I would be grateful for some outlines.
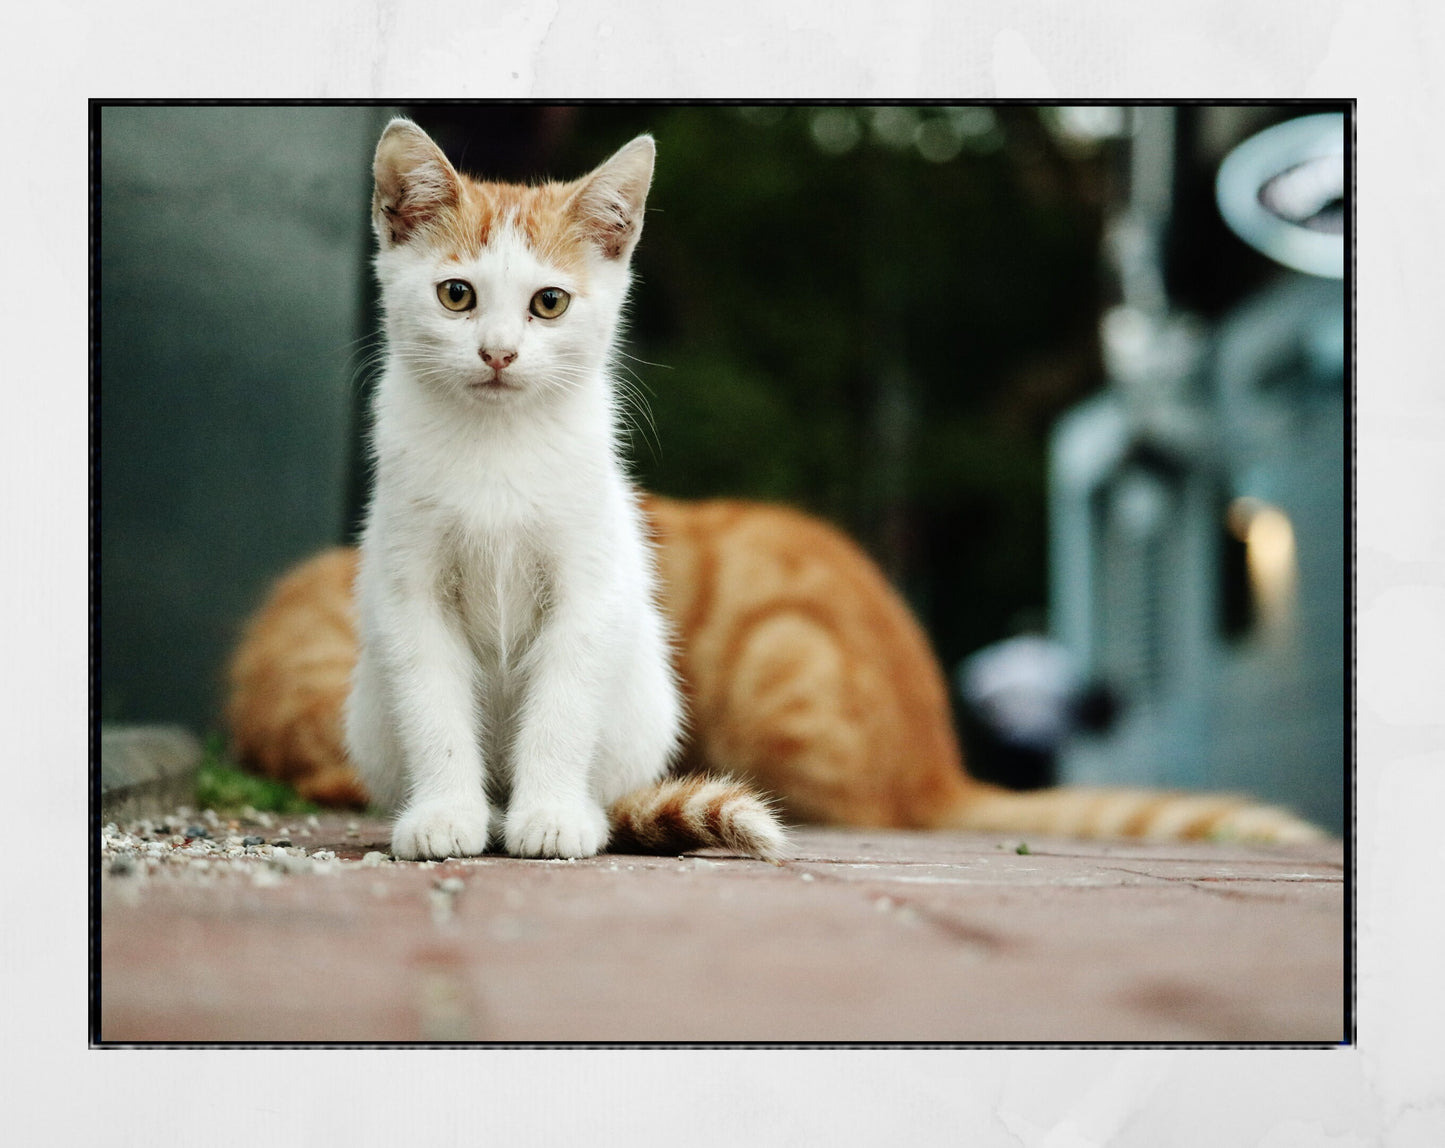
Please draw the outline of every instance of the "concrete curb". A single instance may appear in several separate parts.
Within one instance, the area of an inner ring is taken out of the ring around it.
[[[193,801],[198,767],[203,755],[203,747],[195,736],[181,726],[103,726],[101,730],[101,817],[107,820],[144,816]]]

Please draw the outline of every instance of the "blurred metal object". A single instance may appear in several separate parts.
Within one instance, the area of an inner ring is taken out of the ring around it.
[[[1344,261],[1344,218],[1346,209],[1344,116],[1332,113],[1307,116],[1282,123],[1257,134],[1235,148],[1221,164],[1216,181],[1216,196],[1221,215],[1237,236],[1274,261],[1301,272],[1327,278],[1343,278]]]
[[[1109,387],[1064,415],[1053,432],[1050,479],[1050,628],[1086,680],[1105,684],[1123,707],[1107,728],[1085,731],[1063,743],[1056,759],[1063,783],[1241,790],[1291,805],[1338,831],[1344,826],[1345,729],[1340,703],[1345,681],[1344,398],[1348,369],[1342,272],[1344,218],[1343,115],[1314,115],[1260,132],[1218,161],[1182,162],[1199,126],[1186,109],[1135,108],[1122,201],[1106,233],[1105,252],[1117,277],[1119,301],[1104,313],[1100,334]],[[1216,317],[1172,296],[1167,260],[1209,248],[1177,244],[1182,230],[1201,226],[1195,206],[1208,207],[1213,190],[1230,227],[1270,258],[1311,275],[1275,274]]]
[[[1143,107],[1130,110],[1126,203],[1107,225],[1106,246],[1124,306],[1158,317],[1169,310],[1169,302],[1164,280],[1163,251],[1173,209],[1172,191],[1175,169],[1176,109],[1164,107]]]

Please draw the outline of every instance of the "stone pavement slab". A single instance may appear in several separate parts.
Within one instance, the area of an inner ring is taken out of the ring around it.
[[[108,821],[141,815],[146,809],[183,801],[194,791],[197,770],[203,755],[203,746],[193,734],[180,726],[104,726],[100,730],[100,782],[101,816]]]
[[[1338,1042],[1346,1037],[1344,858],[1340,842],[1286,847],[1027,841],[974,834],[810,829],[796,830],[794,857],[780,867],[707,850],[679,858],[608,855],[580,861],[524,861],[498,856],[434,863],[392,862],[381,821],[329,815],[214,828],[209,855],[164,833],[164,848],[120,833],[103,836],[98,928],[99,1041],[108,1042],[991,1042]],[[245,834],[268,837],[267,845],[240,847]],[[270,843],[284,831],[293,845],[279,852]]]

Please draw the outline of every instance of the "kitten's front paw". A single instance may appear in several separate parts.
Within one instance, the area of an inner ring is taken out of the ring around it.
[[[506,818],[504,834],[507,851],[515,856],[532,857],[570,858],[591,856],[597,853],[606,845],[609,829],[605,813],[596,804],[562,805],[550,804],[519,807],[514,805]]]
[[[466,803],[431,801],[408,808],[397,818],[392,835],[392,852],[397,858],[413,860],[471,856],[486,852],[490,815],[486,802]]]

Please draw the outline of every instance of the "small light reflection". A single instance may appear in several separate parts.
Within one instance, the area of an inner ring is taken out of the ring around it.
[[[1265,637],[1282,636],[1289,632],[1294,620],[1298,575],[1295,538],[1291,522],[1282,510],[1257,498],[1246,496],[1235,499],[1229,506],[1227,520],[1231,531],[1245,543],[1247,572],[1253,597],[1259,632]]]

